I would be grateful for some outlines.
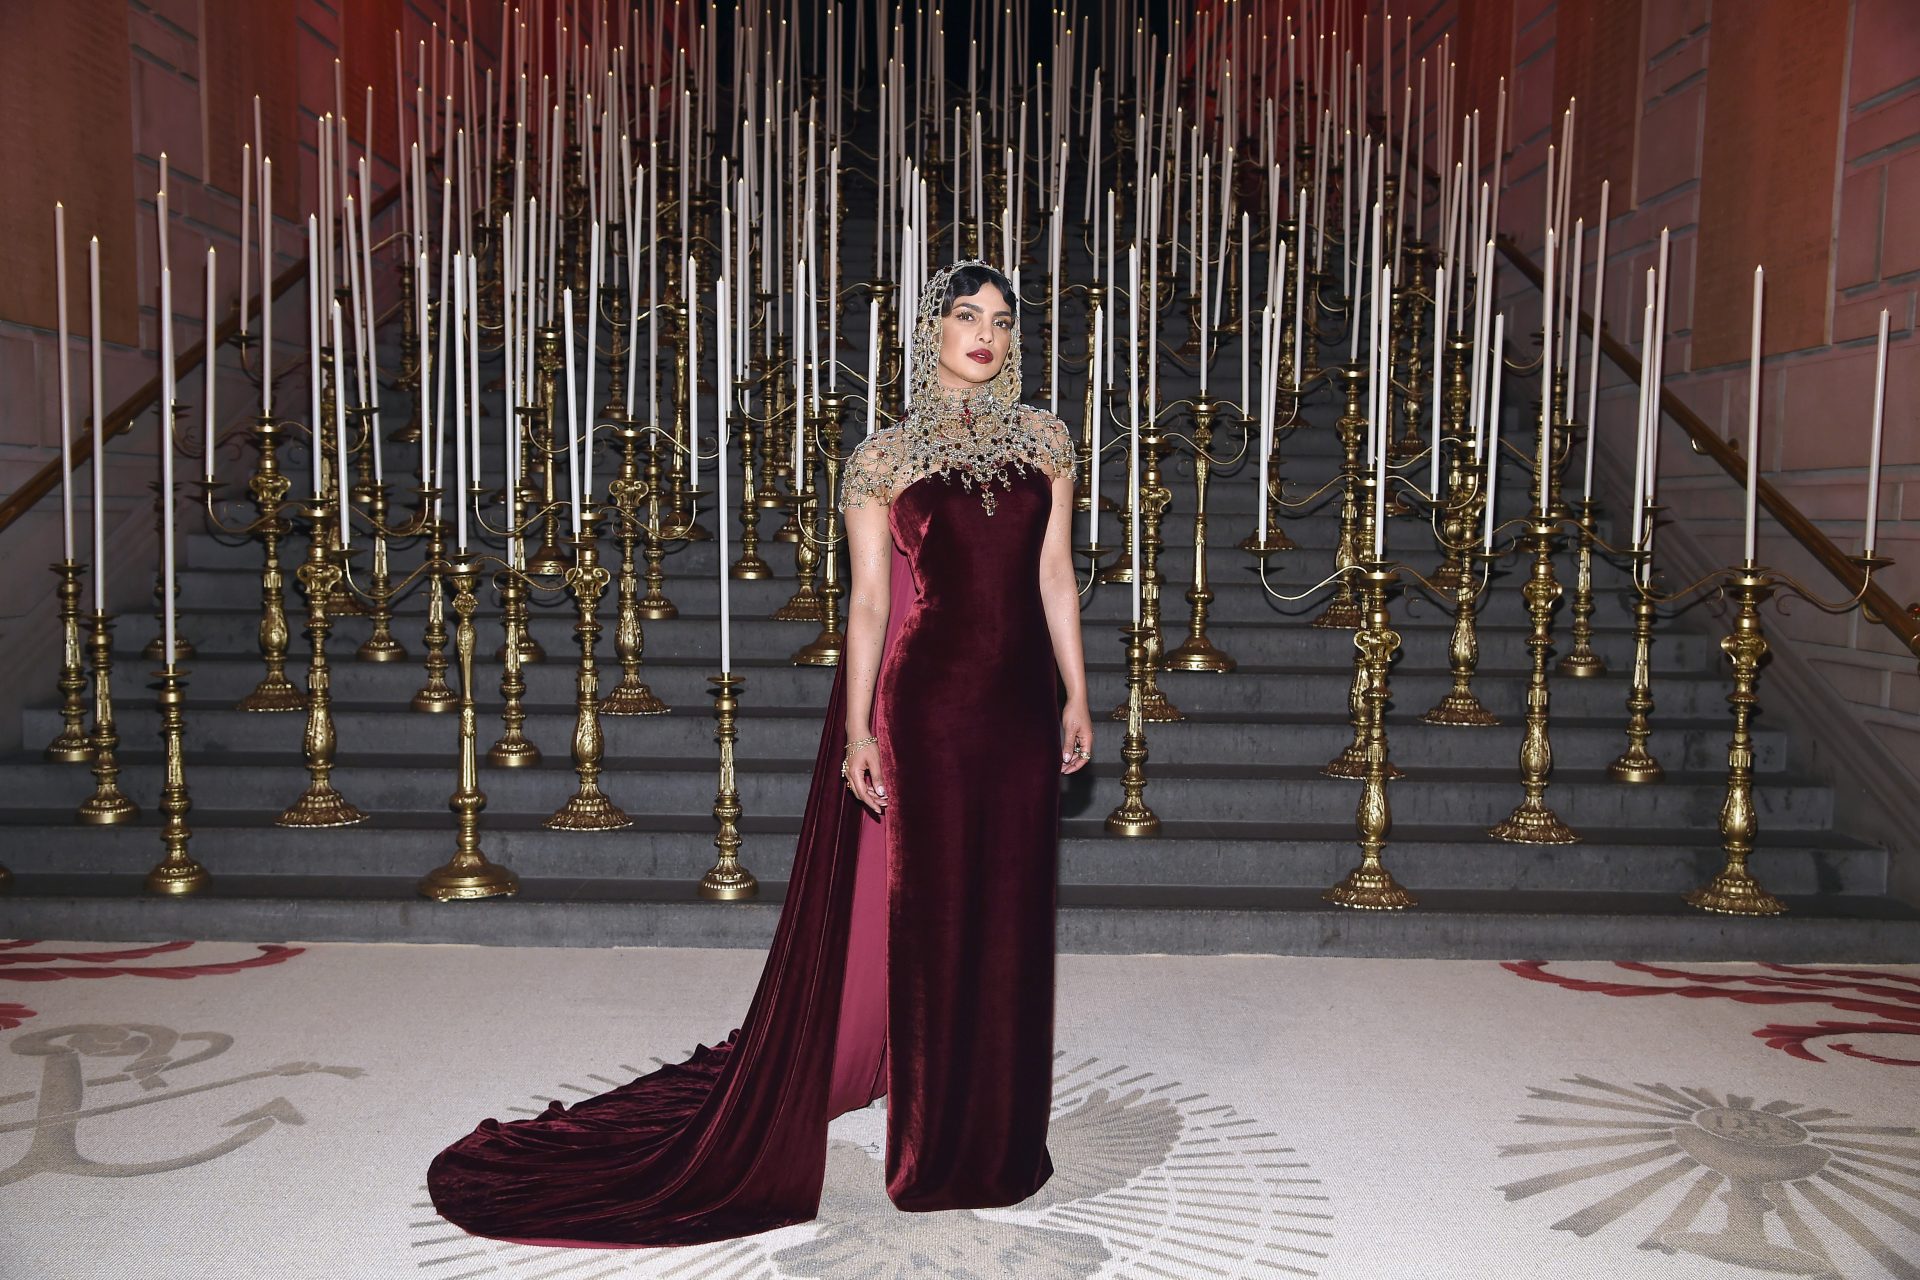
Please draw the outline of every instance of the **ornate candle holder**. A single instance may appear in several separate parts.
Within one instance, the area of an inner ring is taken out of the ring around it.
[[[792,480],[793,499],[788,522],[795,532],[795,574],[797,586],[791,597],[772,614],[773,619],[817,623],[821,620],[820,598],[816,589],[818,559],[813,532],[817,522],[818,494],[815,484],[818,420],[807,413],[804,398],[796,397],[794,409],[800,454],[800,471]]]
[[[1390,697],[1388,678],[1393,655],[1398,648],[1401,636],[1390,627],[1387,596],[1400,571],[1392,564],[1369,560],[1359,565],[1364,616],[1355,636],[1357,672],[1365,671],[1364,710],[1363,789],[1355,811],[1362,860],[1341,883],[1324,891],[1322,898],[1339,906],[1370,910],[1401,910],[1417,905],[1417,899],[1397,883],[1380,858],[1392,822],[1386,782],[1401,773],[1390,764],[1384,709]]]
[[[1592,650],[1592,617],[1595,610],[1592,582],[1592,570],[1595,541],[1595,511],[1598,504],[1588,495],[1579,502],[1575,523],[1579,531],[1579,544],[1575,590],[1571,605],[1573,649],[1556,664],[1556,673],[1573,678],[1592,678],[1606,673],[1606,662]]]
[[[500,687],[502,698],[502,734],[486,754],[490,764],[506,768],[522,768],[537,765],[543,757],[540,749],[523,735],[527,715],[523,702],[526,686],[522,670],[523,660],[520,639],[529,625],[528,603],[531,589],[547,585],[535,582],[529,571],[501,561],[494,582],[502,603],[504,638],[500,654],[503,666]]]
[[[580,652],[576,689],[576,721],[572,750],[579,788],[544,824],[551,830],[603,831],[627,828],[634,821],[599,789],[603,743],[598,718],[598,675],[594,650],[601,627],[597,619],[597,606],[611,579],[606,569],[597,564],[597,541],[591,528],[574,541],[575,561],[565,580],[575,596],[577,615],[575,630]]]
[[[809,510],[804,526],[808,535],[795,553],[806,552],[810,561],[817,559],[822,565],[822,582],[818,598],[819,633],[791,656],[796,665],[836,666],[840,661],[845,649],[845,636],[840,626],[838,603],[843,591],[839,580],[837,551],[842,537],[837,499],[839,474],[843,461],[840,455],[841,423],[844,402],[838,394],[822,394],[815,428],[819,435],[817,453],[826,476],[824,494],[813,495],[811,472],[808,481],[809,502],[824,500],[825,520],[817,539],[813,533],[817,517]]]
[[[620,683],[600,702],[600,713],[618,716],[664,714],[670,709],[654,693],[641,677],[644,637],[639,598],[637,548],[645,533],[638,509],[651,490],[641,475],[637,446],[648,432],[628,420],[618,420],[613,427],[621,446],[620,471],[607,487],[617,515],[621,563],[617,587],[618,604],[614,647],[622,672]]]
[[[345,578],[338,551],[330,549],[322,531],[332,524],[332,505],[325,497],[314,500],[303,509],[313,528],[308,557],[296,573],[308,599],[308,619],[305,633],[310,643],[306,726],[303,741],[303,752],[310,777],[308,789],[275,820],[277,825],[291,827],[334,827],[358,824],[367,816],[346,800],[330,782],[336,744],[330,697],[330,672],[325,645],[332,625],[328,614],[332,594]]]
[[[764,467],[757,467],[756,447],[765,421],[743,408],[750,396],[752,380],[741,380],[735,383],[736,412],[740,421],[739,440],[742,482],[738,498],[741,532],[738,557],[727,570],[734,580],[759,580],[773,577],[773,570],[759,553],[759,514],[762,507],[762,486],[757,477],[763,473]],[[716,512],[716,520],[729,518],[727,513]]]
[[[165,851],[162,860],[148,872],[145,883],[148,893],[181,897],[204,888],[210,881],[209,873],[188,854],[191,831],[185,820],[191,806],[184,770],[183,737],[184,672],[171,662],[155,674],[165,759],[161,806],[164,817],[161,835]]]
[[[156,571],[152,593],[155,634],[143,649],[141,655],[144,660],[158,663],[191,661],[198,653],[192,641],[175,631],[174,652],[170,657],[164,653],[164,604],[168,586],[172,586],[177,600],[178,596],[177,583],[169,584],[163,581],[160,571]],[[155,538],[157,544],[163,536],[162,524],[166,515],[163,503],[168,500],[179,501],[175,495],[162,495],[159,481],[151,481],[147,486],[154,494]],[[176,479],[176,488],[187,482]]]
[[[1363,402],[1367,379],[1366,370],[1355,367],[1337,370],[1345,390],[1346,408],[1336,425],[1344,455],[1338,482],[1342,491],[1339,535],[1335,550],[1336,592],[1326,609],[1308,625],[1325,628],[1356,629],[1362,618],[1352,579],[1342,571],[1359,564],[1357,550],[1362,536],[1360,493],[1364,469],[1361,458],[1363,432],[1368,424]],[[1317,492],[1304,501],[1318,497]]]
[[[1549,690],[1548,661],[1552,648],[1551,615],[1563,589],[1555,578],[1552,560],[1560,529],[1560,521],[1535,514],[1525,521],[1535,558],[1532,573],[1523,590],[1532,626],[1527,645],[1533,659],[1527,694],[1526,727],[1519,758],[1525,796],[1510,816],[1490,829],[1488,834],[1509,842],[1540,844],[1569,844],[1581,839],[1546,803],[1552,759],[1548,727]]]
[[[427,543],[425,564],[427,583],[427,615],[422,637],[426,678],[423,686],[410,700],[411,709],[418,712],[443,713],[455,710],[459,704],[458,697],[445,681],[449,665],[447,650],[449,637],[445,622],[446,582],[445,573],[447,524],[438,518],[428,518],[424,527]],[[422,487],[422,512],[430,513],[435,510],[440,492],[436,487]]]
[[[1214,459],[1209,453],[1217,402],[1203,396],[1191,402],[1189,412],[1193,425],[1192,437],[1175,437],[1185,440],[1192,452],[1195,476],[1196,505],[1194,519],[1194,583],[1185,594],[1191,608],[1187,640],[1164,656],[1161,665],[1168,670],[1231,672],[1237,665],[1236,660],[1216,645],[1207,633],[1209,606],[1214,596],[1208,587],[1206,555],[1207,499],[1211,466],[1234,466],[1254,442],[1243,411],[1238,415],[1243,435],[1238,453],[1227,459]]]
[[[1105,828],[1110,834],[1134,837],[1155,835],[1160,829],[1160,820],[1145,803],[1144,794],[1147,780],[1144,768],[1148,755],[1144,726],[1145,716],[1144,693],[1150,667],[1148,657],[1149,626],[1141,625],[1119,628],[1126,641],[1127,684],[1128,694],[1124,705],[1126,726],[1121,753],[1124,764],[1122,778],[1123,800],[1105,819]]]
[[[44,756],[52,762],[81,763],[92,759],[92,749],[87,737],[85,697],[87,682],[84,666],[80,630],[81,576],[84,566],[68,557],[50,567],[59,577],[58,596],[62,643],[62,664],[57,686],[61,696],[62,729],[45,749]]]
[[[734,749],[736,738],[737,690],[744,686],[744,678],[725,671],[708,677],[715,699],[715,740],[720,746],[718,789],[712,811],[718,827],[714,842],[718,851],[718,860],[699,882],[697,893],[704,900],[737,901],[758,897],[758,881],[740,864],[737,853],[742,842],[738,822],[743,812],[736,783]]]
[[[445,576],[453,585],[457,621],[455,642],[460,671],[458,771],[456,789],[448,804],[456,818],[456,850],[450,861],[424,876],[417,885],[422,895],[442,901],[513,895],[520,885],[513,872],[488,860],[480,847],[479,816],[486,806],[486,796],[478,787],[477,758],[477,721],[473,696],[474,614],[478,606],[474,591],[482,560],[462,554],[445,567]]]
[[[285,606],[285,578],[280,556],[280,541],[292,532],[287,497],[292,485],[278,463],[278,451],[288,425],[267,415],[255,418],[252,428],[257,458],[256,469],[247,487],[257,514],[249,529],[259,534],[264,552],[261,579],[261,616],[258,628],[258,641],[265,671],[256,688],[237,704],[239,710],[267,713],[304,711],[306,696],[285,674],[290,638]],[[210,489],[208,518],[224,531],[233,532],[214,515]]]
[[[1187,719],[1158,686],[1156,673],[1161,661],[1160,614],[1160,589],[1165,577],[1158,569],[1158,554],[1163,544],[1159,534],[1161,521],[1173,493],[1161,480],[1159,461],[1164,441],[1152,414],[1141,422],[1140,520],[1135,535],[1141,537],[1141,626],[1146,629],[1146,668],[1140,692],[1141,702],[1140,714],[1148,721],[1169,722]],[[1117,706],[1109,717],[1118,721],[1131,718],[1131,693],[1128,702]]]
[[[96,781],[94,793],[78,807],[77,820],[84,825],[115,825],[132,821],[139,813],[138,807],[119,790],[116,752],[118,744],[111,687],[112,655],[112,617],[104,612],[94,612],[90,617],[91,629],[89,651],[92,659],[94,702],[94,725],[90,738],[93,774]]]

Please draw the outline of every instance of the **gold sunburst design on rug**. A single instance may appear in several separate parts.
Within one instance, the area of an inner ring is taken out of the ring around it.
[[[1567,1108],[1558,1114],[1520,1116],[1517,1123],[1563,1130],[1578,1137],[1503,1146],[1501,1157],[1561,1157],[1561,1168],[1496,1188],[1511,1202],[1576,1186],[1609,1189],[1551,1225],[1584,1238],[1632,1218],[1648,1223],[1638,1248],[1701,1257],[1766,1274],[1855,1280],[1872,1275],[1914,1277],[1914,1242],[1920,1241],[1920,1141],[1920,1129],[1861,1123],[1845,1112],[1783,1099],[1756,1106],[1754,1097],[1664,1084],[1620,1085],[1581,1075],[1562,1082],[1578,1089],[1531,1088],[1530,1097]]]
[[[665,1250],[566,1250],[511,1244],[460,1233],[435,1214],[423,1191],[409,1252],[424,1276],[456,1262],[463,1277],[554,1275],[574,1279],[721,1276],[733,1280],[832,1280],[853,1276],[943,1280],[960,1274],[983,1280],[1079,1280],[1146,1274],[1230,1274],[1233,1261],[1257,1261],[1262,1275],[1318,1277],[1333,1245],[1333,1216],[1325,1190],[1296,1150],[1260,1121],[1177,1081],[1098,1059],[1057,1054],[1048,1148],[1056,1171],[1045,1187],[1019,1206],[990,1210],[903,1214],[886,1198],[883,1162],[886,1117],[882,1104],[836,1118],[832,1125],[819,1215],[811,1222],[736,1240]],[[619,1064],[626,1076],[592,1075],[560,1088],[585,1097],[653,1069]],[[514,1115],[538,1116],[550,1098],[544,1094]]]

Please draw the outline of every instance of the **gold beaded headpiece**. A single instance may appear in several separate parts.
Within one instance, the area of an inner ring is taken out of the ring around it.
[[[930,426],[949,413],[966,408],[975,418],[992,417],[1008,420],[1021,396],[1020,338],[1017,323],[1002,367],[992,380],[962,393],[948,390],[939,383],[937,370],[941,340],[941,323],[953,275],[967,267],[992,267],[982,259],[966,259],[945,266],[933,273],[920,293],[910,380],[910,410],[907,421]],[[1017,299],[1009,298],[1009,304],[1017,310]]]

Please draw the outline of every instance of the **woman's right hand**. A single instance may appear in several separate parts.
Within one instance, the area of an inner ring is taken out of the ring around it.
[[[880,815],[884,816],[888,799],[882,769],[882,763],[877,743],[870,742],[855,748],[847,754],[846,776],[848,783],[856,798]]]

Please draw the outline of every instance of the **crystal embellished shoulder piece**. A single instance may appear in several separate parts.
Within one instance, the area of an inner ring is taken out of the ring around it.
[[[1072,474],[1077,458],[1070,432],[1057,416],[1027,404],[1016,404],[1010,414],[974,413],[967,403],[918,406],[899,424],[877,430],[854,448],[845,469],[839,504],[842,511],[874,502],[887,504],[916,480],[939,473],[950,483],[957,477],[970,490],[978,482],[984,508],[990,516],[997,505],[992,483],[997,479],[1002,489],[1011,490],[1011,472],[1036,468],[1050,478]]]

